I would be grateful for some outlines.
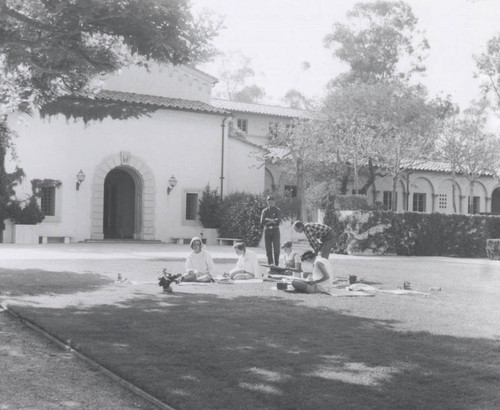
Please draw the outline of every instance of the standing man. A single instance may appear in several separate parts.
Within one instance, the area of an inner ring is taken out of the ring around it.
[[[311,247],[312,247],[316,254],[320,253],[322,258],[328,259],[330,253],[333,247],[336,243],[336,236],[331,227],[320,223],[304,223],[300,221],[296,221],[293,226],[295,231],[299,233],[304,232],[308,240]]]
[[[264,236],[267,259],[268,259],[268,264],[277,266],[279,265],[280,247],[280,234],[279,225],[281,221],[281,210],[275,206],[275,202],[273,196],[267,196],[267,202],[268,206],[262,211],[260,223],[264,226]]]

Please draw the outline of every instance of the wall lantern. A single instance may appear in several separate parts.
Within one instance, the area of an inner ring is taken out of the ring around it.
[[[177,184],[177,180],[173,174],[172,177],[168,180],[169,186],[167,188],[167,194],[169,195],[172,190]]]
[[[76,190],[79,190],[80,184],[85,180],[86,176],[82,170],[80,170],[76,176],[77,181],[76,184]]]

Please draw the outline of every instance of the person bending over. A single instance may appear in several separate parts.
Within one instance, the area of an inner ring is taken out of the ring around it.
[[[317,255],[319,252],[323,258],[328,259],[330,253],[336,242],[336,236],[332,228],[324,224],[318,223],[304,223],[300,221],[296,221],[293,226],[294,230],[299,233],[303,232],[306,236],[311,246]]]
[[[233,245],[233,249],[234,248],[238,258],[236,265],[229,273],[225,275],[235,280],[253,279],[254,278],[260,277],[259,270],[258,256],[252,251],[247,249],[244,242],[240,242]]]
[[[313,251],[306,251],[301,257],[304,267],[304,271],[310,271],[309,269],[312,263],[312,275],[308,277],[308,279],[303,280],[297,279],[292,281],[293,288],[297,291],[305,293],[329,293],[332,287],[332,278],[333,276],[332,267],[328,259],[318,256]]]
[[[185,274],[181,277],[181,281],[186,282],[209,282],[213,281],[213,276],[215,272],[215,265],[209,253],[201,248],[203,247],[202,240],[198,237],[193,237],[190,243],[192,251],[186,259],[185,268]]]
[[[285,268],[294,269],[300,271],[301,269],[301,258],[298,252],[292,250],[292,245],[293,247],[292,241],[288,241],[282,244],[282,248],[284,251],[283,259]]]

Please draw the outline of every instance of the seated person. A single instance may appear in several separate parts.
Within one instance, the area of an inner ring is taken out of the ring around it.
[[[225,276],[235,280],[253,279],[260,276],[259,272],[260,268],[257,255],[251,250],[247,250],[244,242],[240,242],[233,245],[234,250],[235,249],[236,253],[239,257],[236,266],[227,274]]]
[[[301,258],[298,252],[292,250],[292,241],[287,241],[281,246],[284,251],[283,259],[285,268],[289,268],[301,271]],[[291,274],[292,272],[286,270],[287,274]]]
[[[193,237],[190,243],[192,251],[186,259],[185,268],[186,273],[181,276],[181,281],[186,282],[209,282],[213,281],[213,276],[215,272],[215,265],[209,253],[201,248],[203,247],[202,240],[198,237]]]
[[[301,257],[304,267],[304,271],[309,271],[308,267],[312,264],[312,275],[305,279],[297,279],[292,281],[292,285],[296,291],[307,293],[329,293],[332,287],[332,275],[333,277],[332,267],[328,259],[318,256],[313,251],[306,251]]]

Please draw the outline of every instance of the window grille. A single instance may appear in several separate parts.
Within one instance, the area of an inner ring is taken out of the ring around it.
[[[41,210],[44,216],[55,216],[55,187],[42,187],[41,190]]]
[[[446,209],[447,207],[447,194],[439,194],[438,199],[438,205],[439,209]]]

